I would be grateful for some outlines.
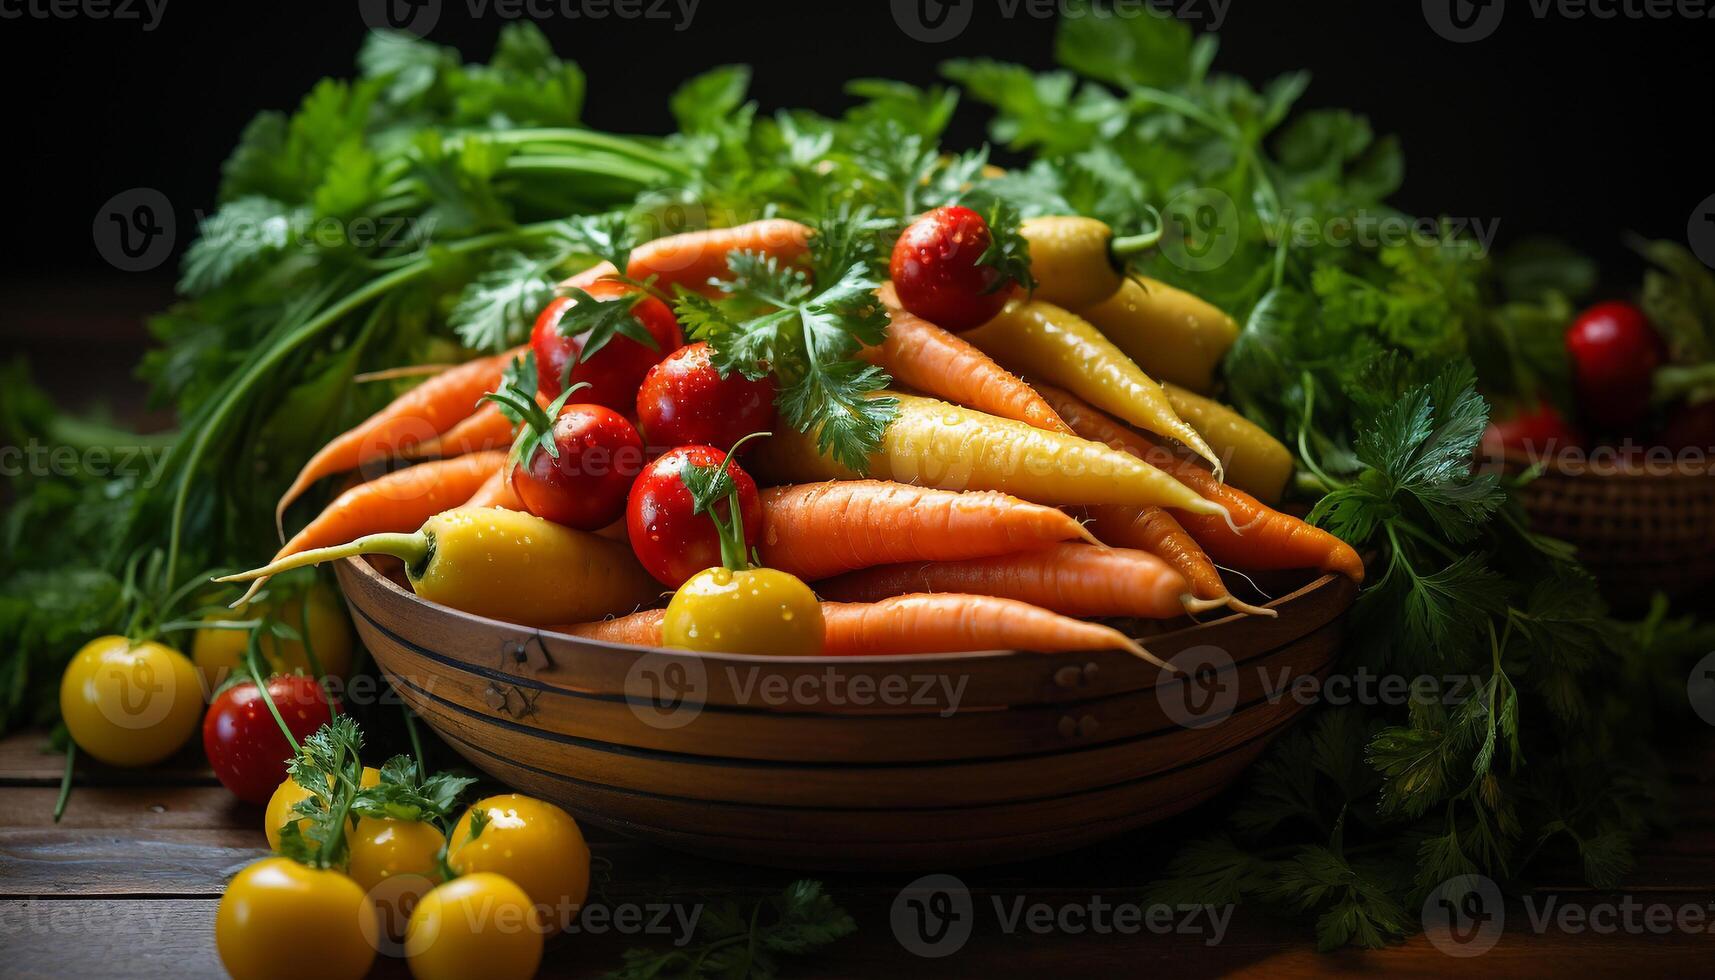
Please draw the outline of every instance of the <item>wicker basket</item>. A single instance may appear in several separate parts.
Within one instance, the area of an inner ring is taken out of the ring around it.
[[[1715,471],[1705,465],[1600,464],[1580,460],[1576,466],[1556,462],[1519,492],[1535,531],[1574,544],[1580,560],[1596,575],[1608,600],[1619,607],[1637,607],[1659,591],[1673,597],[1688,594],[1715,580]],[[1521,472],[1526,466],[1521,460],[1508,460],[1508,471]]]

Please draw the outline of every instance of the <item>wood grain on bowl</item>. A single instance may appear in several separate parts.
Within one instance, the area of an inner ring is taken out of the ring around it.
[[[583,818],[684,850],[763,863],[810,867],[953,867],[1057,852],[1177,813],[1224,788],[1305,705],[1291,685],[1329,670],[1356,587],[1343,577],[1317,576],[1271,602],[1279,618],[1230,616],[1153,635],[1146,642],[1154,653],[1195,672],[1195,680],[1171,676],[1123,652],[1049,655],[1016,651],[904,657],[784,658],[707,655],[605,644],[487,620],[421,600],[361,561],[341,562],[337,570],[362,638],[405,701],[473,764],[522,790],[557,801]]]

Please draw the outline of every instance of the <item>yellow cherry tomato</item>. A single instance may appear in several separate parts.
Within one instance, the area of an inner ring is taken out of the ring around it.
[[[377,818],[360,818],[355,828],[347,837],[349,852],[346,873],[366,892],[375,908],[381,927],[394,940],[405,934],[407,920],[424,895],[440,881],[436,860],[444,841],[442,833],[432,825],[424,822]]]
[[[535,975],[542,957],[544,938],[532,915],[530,896],[514,882],[496,873],[474,873],[457,878],[428,892],[410,914],[404,947],[411,974],[418,980],[527,980]]]
[[[258,618],[267,615],[301,633],[305,631],[306,615],[310,646],[324,675],[343,678],[350,672],[354,641],[350,621],[333,590],[319,581],[302,594],[271,609],[251,604],[225,615],[211,613],[207,620]],[[208,628],[196,631],[192,646],[192,658],[212,689],[225,681],[240,666],[247,651],[250,631]],[[265,632],[258,641],[261,652],[272,673],[313,673],[308,652],[301,640],[284,640]]]
[[[183,746],[197,729],[204,707],[204,691],[192,662],[179,652],[156,642],[134,644],[122,636],[105,636],[89,642],[74,655],[61,678],[60,709],[69,731],[80,749],[102,762],[118,766],[146,766],[162,761]]]
[[[560,807],[516,793],[484,798],[471,806],[456,824],[448,848],[448,865],[462,875],[477,872],[495,872],[517,883],[527,893],[542,919],[564,928],[574,921],[589,889],[590,851],[575,820]],[[475,839],[471,839],[471,814],[479,809],[487,815],[487,823]]]
[[[237,980],[357,980],[369,972],[377,951],[369,938],[376,935],[375,911],[361,889],[352,879],[333,871],[313,869],[285,858],[273,857],[249,865],[233,878],[217,909],[215,934],[217,948],[225,969]]]
[[[798,578],[776,569],[756,568],[740,571],[717,567],[700,572],[680,587],[668,605],[662,627],[665,645],[708,652],[792,656],[813,656],[822,653],[825,621],[814,593]]]
[[[288,777],[276,789],[266,805],[264,817],[264,828],[271,849],[278,850],[280,846],[280,835],[286,824],[292,820],[291,813],[296,804],[310,796],[309,791]],[[379,769],[365,766],[362,772],[359,786],[366,788],[378,785],[380,781]],[[304,829],[304,818],[298,818],[300,830]]]

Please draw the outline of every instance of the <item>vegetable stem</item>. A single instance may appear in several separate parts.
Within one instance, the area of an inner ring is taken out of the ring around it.
[[[53,813],[53,820],[56,824],[60,822],[67,806],[72,785],[77,751],[76,743],[68,735],[64,769],[58,795]]]
[[[233,383],[207,413],[185,428],[196,433],[183,460],[175,459],[183,442],[169,450],[169,462],[183,465],[172,507],[167,555],[167,582],[172,580],[182,540],[185,511],[197,464],[202,460],[213,439],[252,388],[278,366],[287,355],[347,315],[398,288],[424,276],[440,266],[435,259],[423,258],[374,280],[308,320],[280,340],[265,348]],[[542,222],[508,231],[481,235],[439,248],[440,255],[459,255],[552,235],[560,226],[560,222]]]
[[[253,581],[250,590],[231,604],[234,609],[248,601],[264,582],[273,576],[293,569],[366,554],[388,555],[403,560],[409,569],[421,564],[428,555],[430,546],[429,536],[420,531],[407,533],[391,532],[368,535],[344,544],[294,554],[258,569],[215,578],[215,582]]]

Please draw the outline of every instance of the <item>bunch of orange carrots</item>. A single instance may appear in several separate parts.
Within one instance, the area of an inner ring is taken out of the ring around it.
[[[1173,414],[1168,393],[1104,335],[1138,303],[1101,306],[1101,327],[1036,297],[1014,305],[966,339],[904,309],[889,283],[877,293],[891,317],[886,341],[861,353],[911,393],[891,393],[901,405],[863,477],[818,453],[810,433],[778,432],[744,458],[762,488],[759,562],[807,581],[823,601],[827,655],[932,653],[1011,648],[1048,652],[1137,648],[1123,632],[1088,620],[1168,619],[1208,613],[1273,616],[1274,610],[1235,598],[1223,573],[1303,569],[1362,579],[1364,564],[1347,544],[1262,501],[1279,493],[1276,445],[1226,419],[1204,431]],[[434,374],[314,455],[278,504],[281,527],[292,504],[321,480],[383,462],[409,464],[345,490],[285,542],[274,561],[370,535],[412,532],[440,513],[463,506],[527,510],[512,482],[514,422],[481,396],[500,388],[505,367],[521,351],[508,351]],[[625,277],[660,290],[708,291],[734,251],[757,251],[791,263],[804,255],[811,232],[793,222],[772,220],[661,239],[633,250]],[[560,627],[587,638],[650,645],[661,644],[662,611],[612,608],[606,620]],[[604,264],[568,281],[579,290],[618,271]],[[1268,471],[1259,484],[1242,489],[1222,479],[1224,475]],[[623,523],[596,533],[624,539]],[[1140,412],[1161,423],[1144,434]]]

